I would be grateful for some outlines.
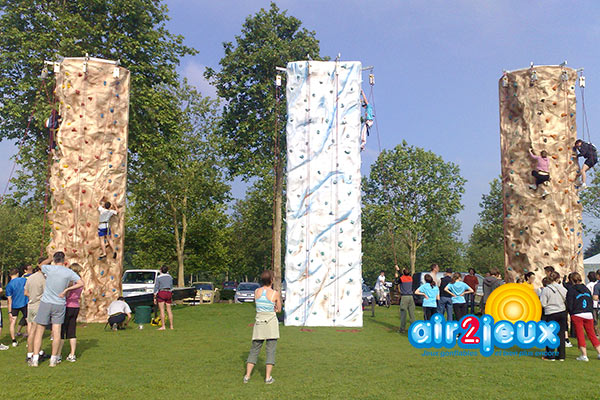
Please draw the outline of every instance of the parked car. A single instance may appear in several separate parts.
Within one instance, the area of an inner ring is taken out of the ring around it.
[[[250,302],[254,302],[255,298],[255,290],[261,286],[257,283],[251,282],[241,282],[237,287],[234,298],[235,303]]]
[[[233,281],[225,281],[223,284],[223,290],[231,290],[236,291],[237,286],[238,286],[237,282]]]
[[[215,288],[212,282],[194,282],[190,285],[196,289],[196,296],[192,299],[187,299],[197,303],[206,303],[211,304],[219,300],[219,289]]]
[[[122,289],[123,297],[127,297],[149,293],[153,293],[156,278],[160,272],[159,270],[139,269],[134,270],[126,270],[123,275],[122,280]]]
[[[363,306],[371,305],[374,301],[374,297],[372,291],[369,287],[369,286],[363,283],[362,288],[362,296]]]

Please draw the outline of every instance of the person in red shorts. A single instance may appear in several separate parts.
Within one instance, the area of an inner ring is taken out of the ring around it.
[[[171,307],[172,300],[173,278],[168,272],[168,267],[166,266],[161,267],[161,272],[156,279],[154,289],[154,303],[158,304],[162,325],[158,330],[165,330],[165,304],[170,324],[170,329],[173,330],[173,319]]]
[[[577,359],[579,361],[588,361],[584,330],[590,340],[598,353],[598,357],[600,360],[600,342],[595,333],[593,319],[593,301],[592,296],[589,290],[582,282],[581,274],[574,272],[569,275],[569,279],[572,284],[568,289],[566,299],[567,310],[571,316],[571,321],[575,328],[578,344],[581,354]]]

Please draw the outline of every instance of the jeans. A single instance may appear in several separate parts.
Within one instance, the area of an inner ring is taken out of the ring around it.
[[[430,320],[433,315],[437,312],[437,308],[435,307],[427,307],[423,306],[424,318],[426,320]]]
[[[465,298],[467,306],[467,314],[469,311],[469,307],[471,310],[471,312],[470,313],[474,315],[475,313],[475,295],[474,293],[470,293],[465,295]]]
[[[440,299],[438,303],[438,308],[437,312],[442,315],[444,315],[444,310],[446,313],[446,320],[449,321],[453,320],[453,313],[452,298],[450,297],[440,297]]]
[[[402,295],[400,302],[400,330],[405,330],[406,320],[407,313],[408,313],[410,324],[414,323],[415,317],[415,305],[414,300],[412,295]]]

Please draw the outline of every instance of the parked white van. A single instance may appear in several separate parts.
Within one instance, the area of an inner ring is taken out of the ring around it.
[[[140,269],[133,270],[128,270],[124,272],[122,280],[122,292],[124,297],[153,293],[155,282],[160,270]]]

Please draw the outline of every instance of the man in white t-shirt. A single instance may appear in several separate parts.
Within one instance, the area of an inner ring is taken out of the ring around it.
[[[103,198],[98,208],[99,214],[98,236],[99,236],[102,252],[102,253],[98,259],[102,259],[106,257],[106,243],[112,249],[113,253],[113,258],[116,258],[117,254],[111,240],[112,235],[110,229],[110,221],[111,217],[118,214],[117,210],[108,201],[104,202],[105,199]]]
[[[122,329],[124,325],[127,325],[131,318],[131,310],[128,304],[124,301],[124,297],[120,296],[117,300],[111,303],[108,308],[108,313],[109,317],[108,322],[112,329],[115,331],[118,329]]]
[[[385,286],[385,271],[381,270],[383,271],[380,271],[380,274],[377,279],[375,286],[375,290],[377,294],[377,298],[380,305],[381,304],[385,296],[384,288]]]

